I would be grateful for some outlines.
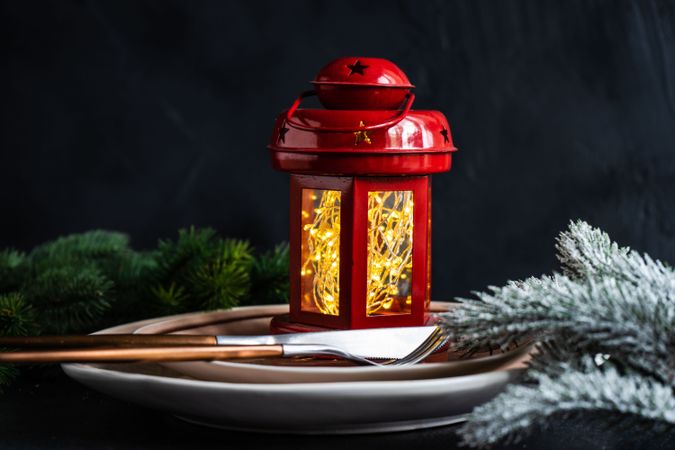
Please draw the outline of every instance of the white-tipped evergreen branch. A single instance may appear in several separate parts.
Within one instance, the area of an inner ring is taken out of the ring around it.
[[[675,351],[675,271],[664,264],[613,243],[605,233],[581,221],[570,224],[568,231],[561,233],[557,243],[558,256],[563,265],[564,275],[558,274],[509,283],[503,287],[490,287],[488,292],[476,292],[474,298],[462,299],[463,306],[444,317],[444,326],[458,341],[460,346],[469,351],[495,345],[505,348],[522,339],[535,335],[542,343],[526,380],[533,385],[513,386],[504,394],[476,411],[474,417],[462,430],[466,443],[473,445],[484,445],[523,430],[558,412],[601,410],[624,414],[629,413],[650,419],[674,423]],[[609,354],[613,368],[604,370],[587,364],[588,358],[597,354]],[[624,394],[613,401],[603,394],[620,391]],[[647,412],[647,404],[660,407],[652,417]],[[664,403],[648,403],[657,392]],[[593,398],[590,388],[607,389]],[[627,395],[631,392],[643,394],[642,401],[637,395]],[[630,392],[629,386],[641,386]]]
[[[675,399],[671,387],[660,383],[650,378],[633,373],[625,374],[610,366],[603,370],[597,367],[581,370],[574,368],[574,364],[561,363],[556,367],[551,368],[552,376],[545,372],[535,371],[529,375],[536,381],[536,385],[512,385],[504,392],[488,403],[477,407],[473,413],[473,418],[460,428],[464,444],[479,447],[489,445],[506,438],[514,441],[523,436],[525,430],[535,425],[543,424],[550,416],[565,417],[579,412],[590,411],[635,415],[639,418],[674,425],[675,421]],[[587,357],[588,364],[594,364],[591,359]]]
[[[642,285],[650,285],[671,298],[675,292],[675,273],[672,268],[657,260],[653,260],[649,255],[642,255],[626,247],[619,247],[617,243],[612,242],[608,234],[599,229],[592,227],[584,221],[570,222],[568,230],[560,234],[556,243],[557,256],[563,267],[563,272],[571,278],[600,277],[611,277],[625,280],[632,283]]]

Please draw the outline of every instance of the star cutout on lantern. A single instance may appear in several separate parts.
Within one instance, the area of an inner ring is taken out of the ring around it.
[[[450,142],[449,135],[449,130],[444,127],[440,132],[444,139],[444,143],[448,143]]]
[[[361,130],[354,132],[355,137],[355,141],[354,145],[358,145],[360,142],[364,142],[368,144],[372,143],[370,138],[367,133],[369,133],[365,130]],[[365,123],[361,120],[359,126],[361,128],[365,127]]]
[[[285,137],[287,133],[290,130],[284,124],[279,130],[278,141],[285,143]]]
[[[355,74],[364,75],[364,70],[370,66],[361,64],[360,60],[357,60],[354,64],[350,64],[346,67],[351,70],[350,71],[349,76],[351,76]]]

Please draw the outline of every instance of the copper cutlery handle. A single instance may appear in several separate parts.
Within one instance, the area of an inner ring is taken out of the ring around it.
[[[224,346],[217,346],[186,346],[135,348],[120,348],[45,350],[6,352],[0,352],[0,362],[15,363],[25,362],[34,363],[98,362],[164,361],[184,361],[252,358],[283,356],[284,351],[281,345]]]
[[[78,347],[101,346],[204,346],[217,344],[216,337],[209,335],[176,335],[172,334],[160,335],[126,334],[101,334],[99,335],[45,336],[0,336],[0,347],[12,347],[16,348],[31,347]]]

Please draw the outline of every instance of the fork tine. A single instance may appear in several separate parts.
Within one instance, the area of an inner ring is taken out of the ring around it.
[[[436,341],[432,342],[424,349],[408,358],[407,357],[404,361],[400,361],[400,365],[410,365],[415,364],[423,360],[439,348],[444,343],[443,339],[439,337]]]
[[[414,361],[419,360],[420,356],[421,356],[427,353],[429,348],[434,345],[437,339],[438,330],[434,330],[434,332],[419,346],[413,351],[404,357],[396,361],[395,364],[399,365],[403,365],[410,364]]]
[[[438,330],[434,330],[434,331],[422,344],[409,354],[399,360],[399,364],[406,364],[411,361],[417,360],[420,356],[428,352],[428,349],[433,346],[437,339]]]
[[[385,362],[384,365],[390,365],[399,366],[406,365],[410,364],[418,358],[421,353],[425,352],[430,345],[435,341],[435,337],[438,330],[436,329],[416,348],[411,352],[407,355],[399,359],[395,359]]]
[[[387,361],[379,364],[399,366],[411,365],[421,361],[446,343],[448,339],[440,328],[436,328],[422,344],[409,354],[400,359]]]
[[[447,342],[447,338],[441,329],[437,329],[432,335],[430,339],[416,351],[401,361],[401,365],[414,364],[421,361],[439,348]]]

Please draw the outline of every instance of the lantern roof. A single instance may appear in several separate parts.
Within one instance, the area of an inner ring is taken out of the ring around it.
[[[390,61],[378,58],[349,57],[336,59],[320,70],[313,82],[315,90],[302,93],[288,110],[278,116],[270,144],[273,164],[276,169],[295,173],[345,175],[420,175],[447,171],[450,167],[451,153],[455,151],[447,119],[440,111],[411,110],[415,97],[411,90],[413,86],[403,71]],[[299,109],[300,103],[305,97],[316,95],[325,109]]]

